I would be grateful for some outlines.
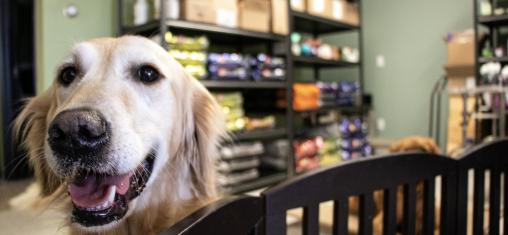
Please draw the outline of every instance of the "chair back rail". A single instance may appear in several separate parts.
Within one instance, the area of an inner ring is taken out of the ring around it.
[[[350,208],[349,201],[350,196],[359,196],[359,235],[373,234],[376,229],[373,225],[373,219],[376,206],[374,202],[374,191],[382,190],[382,235],[394,235],[398,233],[411,235],[416,234],[433,235],[436,229],[440,229],[440,234],[468,235],[468,189],[472,189],[472,234],[501,234],[508,229],[508,219],[501,220],[502,215],[508,215],[508,206],[501,205],[508,203],[508,155],[508,138],[479,146],[458,159],[419,153],[409,153],[363,159],[301,175],[265,190],[260,197],[251,197],[245,196],[225,198],[209,205],[192,214],[162,233],[166,235],[195,235],[199,234],[248,235],[264,234],[269,235],[287,235],[286,214],[288,210],[303,207],[302,235],[319,235],[319,207],[322,202],[333,201],[333,218],[332,231],[334,235],[349,234],[348,221]],[[399,194],[403,194],[402,219],[397,218]],[[436,176],[441,177],[440,202],[436,197]],[[473,171],[473,181],[469,179],[469,170]],[[439,227],[436,228],[435,218],[439,218]],[[489,192],[486,197],[485,186],[489,186]],[[485,214],[489,218],[485,229]],[[485,210],[485,202],[489,203],[489,208]],[[420,229],[418,224],[420,218]]]
[[[496,235],[501,233],[500,228],[500,220],[501,208],[503,208],[503,214],[508,216],[508,206],[501,207],[501,174],[504,174],[504,193],[503,191],[505,206],[508,201],[508,182],[506,177],[508,172],[508,139],[502,139],[485,144],[479,146],[458,159],[459,177],[458,182],[457,199],[458,203],[457,218],[458,222],[457,227],[457,234],[464,235],[467,233],[468,209],[468,189],[473,188],[473,196],[472,205],[473,211],[472,216],[473,226],[472,231],[474,235],[485,234],[485,202],[489,205],[488,212],[488,234],[492,234]],[[508,231],[508,220],[503,219],[503,231]],[[469,180],[469,170],[473,170],[473,182]],[[484,187],[488,185],[489,191],[488,197],[485,198],[486,192]],[[486,172],[490,172],[490,177],[486,178]]]
[[[319,234],[319,203],[335,200],[333,230],[334,234],[347,234],[348,202],[349,197],[358,195],[360,199],[359,222],[359,234],[372,234],[373,229],[372,222],[374,210],[373,199],[373,192],[377,190],[384,190],[385,195],[383,211],[387,214],[383,220],[385,234],[395,234],[397,228],[395,211],[397,186],[404,185],[404,214],[402,227],[404,234],[415,234],[416,192],[417,181],[426,181],[427,202],[424,219],[427,235],[433,233],[434,203],[432,194],[436,175],[442,177],[442,193],[441,228],[442,234],[454,234],[454,225],[456,177],[456,161],[445,157],[419,153],[406,153],[360,160],[320,170],[299,176],[275,186],[262,193],[265,207],[265,235],[275,235],[286,234],[286,212],[291,209],[304,207],[303,229],[302,233],[307,235],[314,234]]]
[[[160,233],[160,235],[191,235],[210,234],[233,235],[242,235],[255,234],[256,226],[261,220],[263,211],[262,200],[258,197],[241,196],[237,197],[229,197],[210,204],[195,212],[169,228],[167,231]]]

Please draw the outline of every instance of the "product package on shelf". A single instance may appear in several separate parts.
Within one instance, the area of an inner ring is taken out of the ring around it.
[[[256,142],[238,143],[231,145],[221,147],[220,152],[221,159],[225,160],[236,159],[255,156],[260,155],[264,153],[264,147],[262,143],[257,141]]]
[[[233,186],[237,184],[255,179],[259,177],[259,170],[260,162],[259,156],[264,154],[264,147],[262,143],[258,141],[254,142],[250,142],[231,144],[220,147],[220,160],[218,164],[218,169],[221,173],[218,180],[221,186]]]
[[[223,54],[215,53],[210,53],[208,57],[208,64],[209,78],[216,80],[244,80],[248,79],[248,62],[243,55],[238,54],[234,53],[221,53]]]
[[[353,63],[358,63],[360,59],[360,54],[358,48],[346,47],[339,47],[335,46],[325,43],[320,39],[313,38],[309,38],[304,40],[300,33],[295,32],[291,34],[291,40],[292,44],[291,49],[292,53],[296,56],[314,57],[326,60],[339,61],[343,61]]]
[[[243,95],[239,92],[231,92],[227,93],[212,93],[212,94],[222,108],[225,115],[226,119],[227,130],[231,132],[241,131],[245,129],[247,121],[243,107]]]
[[[360,93],[360,84],[356,81],[351,82],[347,81],[342,81],[340,82],[317,82],[316,84],[320,91],[320,106],[341,106],[346,107],[351,106],[355,106],[359,103]]]
[[[293,85],[294,97],[293,104],[293,108],[298,111],[304,111],[313,110],[319,108],[320,98],[320,90],[317,85],[313,84],[297,83]]]
[[[287,169],[287,156],[289,156],[289,141],[285,139],[281,139],[265,143],[265,153],[267,154],[261,156],[260,159],[263,166],[270,168],[275,170],[282,171]]]
[[[250,70],[251,76],[254,80],[284,80],[286,75],[285,62],[284,58],[276,57],[272,57],[265,54],[259,54],[255,57],[249,57]]]
[[[210,75],[210,79],[219,80],[246,80],[250,79],[259,80],[284,80],[286,72],[284,59],[277,57],[271,57],[265,54],[259,54],[255,57],[232,53],[210,53],[208,57],[208,70]]]
[[[255,168],[249,170],[230,173],[226,175],[218,175],[217,180],[221,186],[225,187],[228,186],[233,186],[244,182],[253,180],[259,177],[259,170]]]
[[[170,47],[169,54],[176,60],[182,64],[185,69],[187,73],[196,78],[201,79],[207,77],[206,63],[207,59],[207,50],[209,46],[209,41],[206,36],[196,37],[190,37],[179,35],[174,35],[168,31],[165,36],[166,41]]]
[[[347,160],[354,159],[362,157],[370,156],[372,153],[372,149],[367,140],[367,128],[366,124],[359,119],[354,119],[350,120],[345,118],[341,123],[340,130],[342,137],[341,147],[343,160]]]
[[[218,166],[218,170],[221,172],[226,173],[251,169],[259,167],[260,163],[259,157],[255,156],[253,157],[247,157],[238,159],[234,159],[226,161],[224,160],[219,162]]]
[[[248,116],[245,131],[250,131],[262,129],[270,129],[275,127],[276,125],[276,120],[274,115],[267,115],[269,116],[257,117],[249,117]]]
[[[300,173],[318,168],[320,165],[320,160],[318,156],[319,151],[324,146],[324,141],[322,137],[319,136],[314,138],[297,141],[293,144],[295,156],[296,166],[296,173]]]

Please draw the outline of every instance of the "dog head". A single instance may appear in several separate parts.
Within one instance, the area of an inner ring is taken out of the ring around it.
[[[149,188],[156,182],[174,186],[165,192],[167,197],[208,198],[215,196],[213,160],[219,138],[225,133],[222,112],[208,91],[193,78],[186,75],[182,67],[175,61],[157,44],[141,37],[126,36],[117,39],[111,38],[97,39],[77,44],[58,69],[55,81],[45,93],[30,100],[16,121],[17,132],[24,140],[29,152],[30,162],[33,166],[44,195],[51,195],[60,187],[66,187],[73,205],[70,214],[72,225],[84,231],[104,231],[120,223],[132,213],[143,209],[155,192]]]

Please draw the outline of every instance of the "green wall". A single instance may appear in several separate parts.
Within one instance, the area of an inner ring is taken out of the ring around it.
[[[50,86],[54,77],[55,70],[61,60],[75,43],[91,38],[111,36],[115,34],[116,30],[116,5],[114,0],[36,0],[36,31],[37,43],[36,47],[37,57],[37,91],[41,92]],[[79,10],[79,14],[73,18],[69,18],[63,15],[63,9],[70,4],[76,5]]]
[[[446,49],[443,38],[447,33],[472,28],[473,22],[473,1],[467,0],[402,0],[363,0],[363,7],[365,58],[365,85],[366,91],[372,93],[374,97],[374,105],[378,116],[386,120],[386,129],[380,133],[381,137],[390,138],[398,138],[409,135],[427,135],[429,119],[428,113],[429,109],[431,89],[438,78],[444,74],[442,67],[446,62]],[[376,55],[385,55],[386,65],[383,69],[376,66]]]

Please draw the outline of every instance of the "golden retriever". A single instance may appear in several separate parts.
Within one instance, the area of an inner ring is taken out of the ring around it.
[[[59,67],[55,81],[48,90],[29,101],[15,122],[17,133],[23,140],[41,192],[41,203],[66,203],[69,226],[72,234],[155,234],[168,227],[186,215],[217,198],[214,159],[217,155],[217,145],[226,132],[222,112],[215,100],[199,82],[185,73],[181,65],[171,58],[165,50],[155,43],[142,37],[125,36],[118,38],[104,38],[91,40],[77,44]]]

